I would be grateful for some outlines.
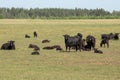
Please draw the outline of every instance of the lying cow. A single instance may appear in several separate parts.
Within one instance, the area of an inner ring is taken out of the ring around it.
[[[1,46],[1,50],[15,50],[15,46],[14,42],[16,41],[7,41],[9,42],[5,43]]]
[[[53,48],[60,51],[63,50],[60,45],[56,45],[52,46]]]
[[[46,39],[41,41],[43,42],[41,43],[49,43],[51,41]]]
[[[47,47],[43,47],[43,49],[50,50],[54,49],[54,47],[52,46],[45,46]]]
[[[99,50],[96,48],[94,48],[94,53],[104,54],[103,53],[103,51]]]
[[[35,51],[30,54],[32,55],[39,55],[40,53],[36,51]]]
[[[64,50],[60,47],[57,47],[56,50],[59,51],[57,50],[62,51]]]
[[[37,45],[33,44],[29,44],[29,48],[34,48],[35,51],[40,50],[40,49]]]
[[[25,34],[25,38],[29,38],[31,37],[27,34]]]

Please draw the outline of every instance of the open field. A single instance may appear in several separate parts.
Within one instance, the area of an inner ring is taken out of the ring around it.
[[[20,19],[16,20],[12,19],[13,20],[2,19],[4,20],[0,20],[0,46],[4,43],[10,40],[15,40],[16,48],[16,50],[8,51],[6,51],[0,50],[0,80],[120,80],[120,40],[116,41],[112,40],[110,42],[110,48],[100,48],[99,45],[100,41],[100,37],[101,33],[120,32],[120,20],[118,19],[114,19],[104,20],[106,19],[100,20],[101,19],[93,20],[63,20],[40,20]],[[70,52],[61,52],[54,50],[43,50],[42,48],[47,45],[53,45],[57,44],[61,45],[64,50],[65,50],[64,41],[63,35],[66,34],[75,35],[79,32],[82,33],[84,38],[89,34],[90,34],[96,37],[97,42],[96,47],[97,47],[101,49],[104,53],[105,54],[94,54],[93,51],[87,52],[81,51],[83,52],[75,52],[74,50]],[[40,53],[40,55],[36,56],[34,56],[30,55],[33,50],[34,49],[29,49],[28,46],[30,43],[37,44],[41,48]],[[46,44],[42,44],[41,42],[43,39],[47,39],[51,40],[51,42]],[[37,31],[38,35],[37,39],[33,38],[33,31]],[[30,39],[25,39],[24,36],[26,34],[32,35]]]

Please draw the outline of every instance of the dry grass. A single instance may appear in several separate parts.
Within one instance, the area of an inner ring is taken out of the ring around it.
[[[0,79],[3,80],[81,80],[79,79],[86,80],[120,80],[120,53],[119,49],[120,45],[120,41],[110,41],[110,48],[100,48],[102,50],[103,50],[104,54],[94,54],[93,51],[87,52],[75,52],[74,50],[70,52],[61,52],[53,50],[49,51],[41,49],[47,45],[51,45],[58,44],[62,46],[65,50],[64,44],[64,40],[62,35],[65,34],[75,35],[79,32],[83,33],[84,37],[84,38],[89,34],[93,35],[96,37],[97,41],[97,47],[99,48],[100,38],[101,33],[120,32],[120,20],[118,19],[102,20],[99,19],[95,20],[32,20],[28,19],[22,20],[9,20],[4,19],[6,20],[0,20],[0,45],[9,40],[15,40],[16,48],[18,48],[14,51],[6,51],[0,50]],[[31,43],[36,44],[41,48],[39,56],[33,56],[29,54],[33,51],[32,49],[28,49],[28,45]],[[42,44],[41,42],[43,39],[47,39],[51,40],[51,42],[46,44]],[[33,35],[33,31],[37,31],[38,33],[38,38],[34,40]],[[28,39],[25,39],[23,35],[28,34],[33,38]]]

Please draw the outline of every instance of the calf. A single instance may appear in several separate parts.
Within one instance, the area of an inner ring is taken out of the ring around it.
[[[82,48],[83,50],[84,51],[91,51],[91,46],[90,45],[86,45]]]
[[[107,39],[102,39],[100,45],[101,48],[103,44],[105,48],[105,44],[106,44],[108,49],[109,47],[109,40]]]
[[[82,39],[82,50],[85,51],[90,51],[91,50],[91,46],[90,45],[86,45],[86,40],[84,39]]]
[[[60,48],[60,45],[53,45],[55,46],[51,46],[54,48]]]
[[[63,50],[60,45],[56,45],[52,46],[54,49],[59,50],[61,50],[59,51]]]
[[[57,47],[56,50],[62,51],[63,49],[61,47]]]
[[[104,54],[103,53],[102,51],[97,49],[98,48],[94,48],[94,53]]]
[[[30,54],[32,55],[39,55],[40,53],[36,51],[35,51]]]
[[[27,34],[25,34],[25,38],[29,38],[31,37]]]
[[[37,32],[35,31],[33,32],[34,38],[37,38]]]
[[[51,41],[49,40],[45,39],[47,40],[42,40],[42,43],[49,43]]]
[[[32,44],[29,44],[29,48],[34,48],[35,52],[36,51],[41,49],[36,45]]]
[[[50,50],[54,49],[54,47],[52,46],[45,46],[47,47],[43,47],[43,49]]]

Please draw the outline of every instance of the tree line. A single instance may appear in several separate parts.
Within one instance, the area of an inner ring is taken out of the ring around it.
[[[27,9],[21,8],[16,8],[12,7],[14,8],[0,8],[0,19],[117,19],[115,18],[120,19],[120,11],[116,11],[110,12],[105,10],[101,8],[99,9],[100,8],[94,9],[80,9],[82,8],[69,9],[53,8],[43,8],[45,9],[36,8],[32,9],[34,8]]]

